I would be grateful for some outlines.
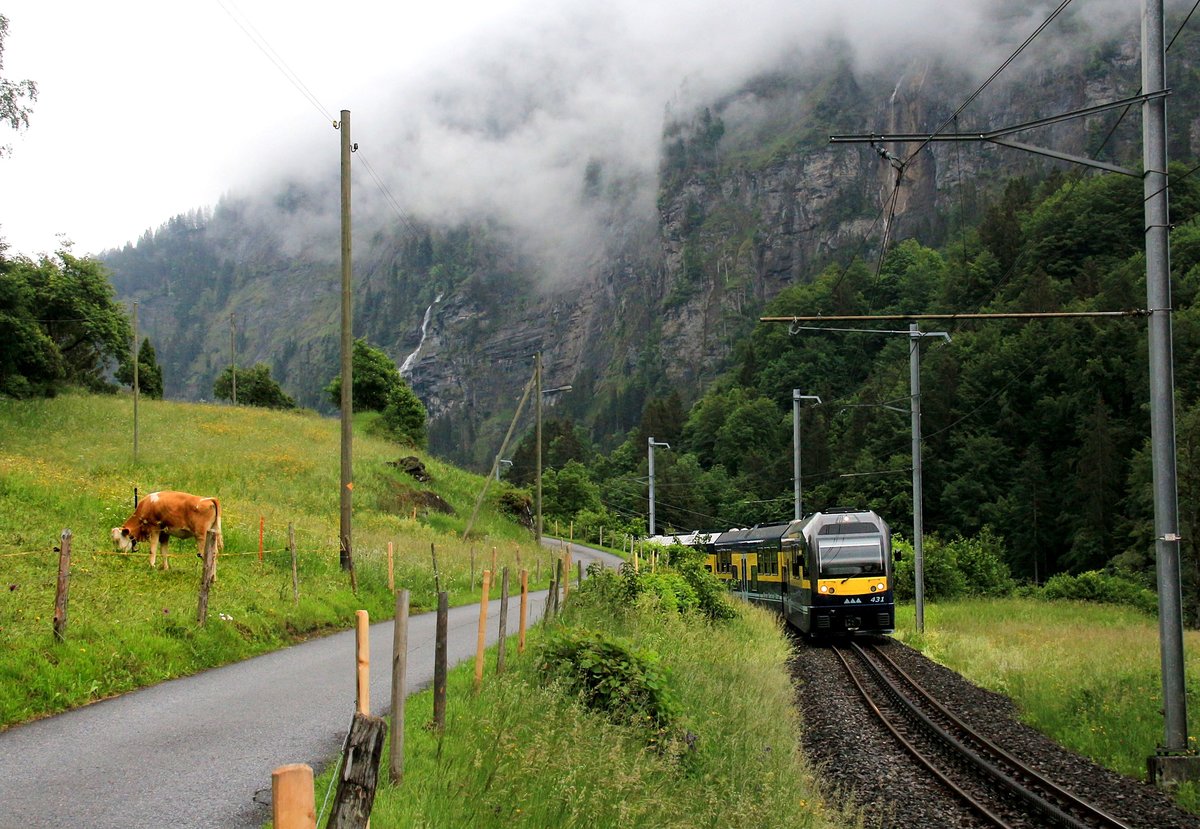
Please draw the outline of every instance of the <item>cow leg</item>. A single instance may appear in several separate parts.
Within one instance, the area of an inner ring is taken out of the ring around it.
[[[152,569],[156,568],[157,557],[159,542],[159,533],[157,529],[152,528],[149,534],[150,550],[150,557],[149,562]]]
[[[168,548],[170,535],[162,532],[159,537],[160,541],[163,559],[163,567],[164,571],[169,570],[169,553]]]

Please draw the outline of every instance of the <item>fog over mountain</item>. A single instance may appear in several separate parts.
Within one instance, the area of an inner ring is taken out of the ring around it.
[[[712,2],[646,4],[630,0],[601,4],[571,0],[532,0],[503,21],[472,33],[404,77],[373,79],[370,103],[351,112],[352,138],[360,147],[354,174],[356,246],[377,231],[411,219],[437,225],[491,221],[508,230],[553,284],[591,267],[603,257],[606,233],[652,218],[664,124],[676,114],[682,118],[761,73],[784,66],[803,67],[806,62],[848,61],[859,75],[890,78],[897,83],[915,59],[941,63],[975,84],[986,77],[1057,8],[1055,3],[919,2],[888,4],[863,0],[770,0],[740,5]],[[285,229],[285,249],[331,259],[337,256],[336,139],[332,135],[324,145],[286,149],[267,160],[255,158],[235,196],[252,196],[263,226]],[[1068,52],[1057,47],[1060,38],[1097,40],[1118,33],[1128,38],[1138,30],[1138,7],[1115,0],[1094,0],[1071,5],[1006,72],[1007,81],[1029,68],[1046,69]],[[273,214],[285,181],[332,196],[293,206],[285,219]],[[725,118],[731,133],[738,130],[737,118],[758,118],[752,108],[732,108]],[[604,198],[585,198],[585,181]]]

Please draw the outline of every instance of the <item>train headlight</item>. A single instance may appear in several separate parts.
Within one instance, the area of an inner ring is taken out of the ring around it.
[[[877,585],[877,589],[881,591],[885,590],[886,588],[886,584],[881,582]]]
[[[829,591],[829,587],[826,585],[822,584],[819,588],[819,592],[824,593],[830,592]]]

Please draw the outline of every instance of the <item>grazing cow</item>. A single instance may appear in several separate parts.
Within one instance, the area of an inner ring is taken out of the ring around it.
[[[117,548],[125,552],[132,552],[137,542],[150,540],[150,566],[155,568],[159,544],[164,548],[164,570],[170,568],[165,549],[171,536],[197,539],[199,554],[203,556],[204,539],[210,529],[216,532],[216,550],[223,549],[219,501],[215,498],[205,498],[178,491],[163,491],[150,494],[139,502],[132,516],[120,527],[112,528],[111,535]]]

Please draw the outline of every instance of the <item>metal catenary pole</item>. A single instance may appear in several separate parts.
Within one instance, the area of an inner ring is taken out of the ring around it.
[[[1168,236],[1169,229],[1165,97],[1154,97],[1143,102],[1144,209],[1146,238],[1148,327],[1151,401],[1151,436],[1154,485],[1155,546],[1159,604],[1160,640],[1165,724],[1164,750],[1170,754],[1184,754],[1187,749],[1187,723],[1184,666],[1176,462],[1170,278]],[[1149,93],[1166,89],[1165,66],[1165,38],[1162,0],[1146,0],[1143,5],[1142,32],[1142,89]]]
[[[910,390],[912,458],[914,549],[915,611],[916,631],[924,632],[924,566],[923,543],[923,481],[921,443],[920,370],[920,334],[917,323],[910,323]]]

